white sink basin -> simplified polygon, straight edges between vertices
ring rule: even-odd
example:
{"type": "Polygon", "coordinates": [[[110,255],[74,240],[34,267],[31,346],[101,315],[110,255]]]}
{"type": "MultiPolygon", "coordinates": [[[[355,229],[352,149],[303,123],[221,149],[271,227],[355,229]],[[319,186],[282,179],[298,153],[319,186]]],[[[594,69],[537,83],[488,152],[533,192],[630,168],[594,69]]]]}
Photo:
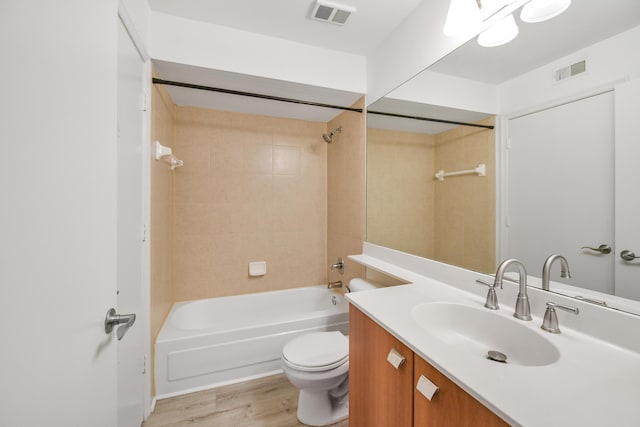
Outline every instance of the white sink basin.
{"type": "MultiPolygon", "coordinates": [[[[526,327],[520,320],[502,317],[487,309],[449,303],[424,303],[413,308],[411,314],[416,323],[431,335],[444,342],[457,348],[462,352],[473,357],[487,358],[488,351],[498,351],[507,356],[507,364],[526,366],[542,366],[551,364],[557,361],[560,355],[559,351],[548,339],[526,327]]],[[[499,363],[491,360],[487,363],[499,363]]]]}

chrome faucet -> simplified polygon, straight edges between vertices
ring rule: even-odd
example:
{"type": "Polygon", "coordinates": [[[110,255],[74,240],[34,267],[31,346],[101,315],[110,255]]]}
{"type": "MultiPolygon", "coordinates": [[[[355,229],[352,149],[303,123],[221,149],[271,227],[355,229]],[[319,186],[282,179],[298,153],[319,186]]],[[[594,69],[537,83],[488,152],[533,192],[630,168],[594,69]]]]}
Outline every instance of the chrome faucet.
{"type": "Polygon", "coordinates": [[[343,257],[338,257],[338,261],[335,263],[330,265],[331,272],[332,271],[336,271],[336,269],[339,273],[340,274],[344,274],[344,270],[345,264],[342,258],[343,257]]]}
{"type": "Polygon", "coordinates": [[[553,264],[558,259],[561,263],[561,278],[571,278],[568,262],[564,256],[557,254],[553,254],[547,258],[544,264],[542,274],[542,290],[550,290],[550,271],[553,264]]]}
{"type": "Polygon", "coordinates": [[[493,287],[499,286],[502,287],[503,277],[508,267],[514,265],[518,268],[519,278],[519,292],[516,301],[514,316],[519,319],[528,321],[532,319],[530,312],[530,306],[527,291],[527,275],[526,270],[522,262],[516,259],[507,259],[500,264],[495,275],[495,281],[493,287]]]}

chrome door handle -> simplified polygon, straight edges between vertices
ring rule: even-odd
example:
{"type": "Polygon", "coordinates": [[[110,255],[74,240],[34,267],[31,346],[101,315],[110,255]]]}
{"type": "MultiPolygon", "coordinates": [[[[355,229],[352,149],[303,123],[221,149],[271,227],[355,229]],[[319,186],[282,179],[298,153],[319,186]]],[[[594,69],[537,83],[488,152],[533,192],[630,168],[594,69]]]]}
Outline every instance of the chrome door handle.
{"type": "Polygon", "coordinates": [[[623,260],[628,261],[632,261],[635,259],[636,259],[640,258],[639,256],[636,256],[634,252],[629,250],[623,250],[622,252],[621,250],[620,256],[623,260]]]}
{"type": "Polygon", "coordinates": [[[602,244],[595,248],[587,246],[582,247],[581,249],[587,249],[604,254],[609,254],[612,250],[610,246],[606,244],[602,244]]]}
{"type": "Polygon", "coordinates": [[[112,308],[107,311],[104,324],[105,326],[105,333],[110,334],[113,330],[114,326],[121,324],[121,326],[117,330],[117,339],[120,340],[122,339],[128,330],[134,323],[136,319],[136,314],[130,314],[122,315],[116,314],[116,309],[112,308]]]}

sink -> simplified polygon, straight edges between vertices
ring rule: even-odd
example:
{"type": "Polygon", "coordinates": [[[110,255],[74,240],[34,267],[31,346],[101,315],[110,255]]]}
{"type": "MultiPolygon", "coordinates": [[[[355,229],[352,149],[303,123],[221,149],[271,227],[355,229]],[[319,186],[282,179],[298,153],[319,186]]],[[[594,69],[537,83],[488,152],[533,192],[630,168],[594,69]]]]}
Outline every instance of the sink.
{"type": "Polygon", "coordinates": [[[560,356],[558,349],[547,339],[540,334],[530,329],[518,320],[503,317],[494,312],[484,309],[452,303],[425,303],[414,307],[411,313],[413,320],[422,328],[431,335],[447,344],[455,347],[461,352],[468,355],[486,358],[489,351],[497,351],[507,356],[506,364],[525,366],[542,366],[551,364],[557,361],[560,356]]]}

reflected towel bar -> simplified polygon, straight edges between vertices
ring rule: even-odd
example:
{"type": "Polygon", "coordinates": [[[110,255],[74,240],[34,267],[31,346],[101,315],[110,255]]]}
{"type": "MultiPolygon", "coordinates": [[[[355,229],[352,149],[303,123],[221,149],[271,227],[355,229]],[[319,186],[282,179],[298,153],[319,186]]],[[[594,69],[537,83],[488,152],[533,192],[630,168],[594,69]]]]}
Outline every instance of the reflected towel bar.
{"type": "Polygon", "coordinates": [[[445,176],[446,177],[463,175],[472,174],[476,174],[479,176],[486,176],[486,164],[479,164],[477,168],[459,171],[451,172],[444,172],[442,169],[435,174],[435,178],[439,181],[444,181],[445,176]]]}

